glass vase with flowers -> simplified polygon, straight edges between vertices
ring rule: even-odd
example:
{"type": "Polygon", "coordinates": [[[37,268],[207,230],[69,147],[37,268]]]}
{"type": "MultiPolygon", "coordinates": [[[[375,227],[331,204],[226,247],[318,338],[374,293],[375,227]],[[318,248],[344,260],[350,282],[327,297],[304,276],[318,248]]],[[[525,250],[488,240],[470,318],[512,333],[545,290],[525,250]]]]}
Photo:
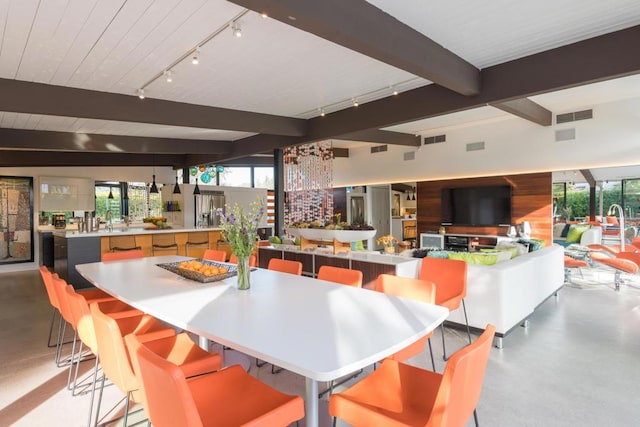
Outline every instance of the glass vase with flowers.
{"type": "Polygon", "coordinates": [[[222,237],[231,247],[238,260],[237,269],[238,274],[237,281],[237,288],[241,290],[245,290],[250,288],[250,272],[249,259],[251,254],[254,249],[258,239],[258,228],[264,217],[265,213],[265,204],[261,197],[250,204],[250,210],[247,214],[242,207],[236,203],[231,207],[225,204],[225,210],[219,209],[217,214],[221,217],[220,226],[222,230],[222,237]]]}
{"type": "Polygon", "coordinates": [[[379,237],[376,241],[378,245],[382,244],[384,248],[384,252],[390,254],[396,253],[395,252],[395,247],[398,243],[398,239],[393,236],[394,235],[388,234],[390,235],[386,235],[379,237]]]}

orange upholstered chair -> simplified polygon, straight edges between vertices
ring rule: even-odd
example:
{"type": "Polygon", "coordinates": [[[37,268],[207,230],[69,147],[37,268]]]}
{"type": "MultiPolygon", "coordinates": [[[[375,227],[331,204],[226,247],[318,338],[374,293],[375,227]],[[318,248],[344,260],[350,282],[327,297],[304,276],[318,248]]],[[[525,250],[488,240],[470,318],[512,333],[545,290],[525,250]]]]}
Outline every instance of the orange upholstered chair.
{"type": "Polygon", "coordinates": [[[137,249],[135,250],[112,252],[103,253],[101,257],[101,262],[115,261],[122,260],[143,258],[145,253],[141,250],[137,249]]]}
{"type": "MultiPolygon", "coordinates": [[[[252,267],[257,267],[257,259],[256,255],[250,255],[249,258],[249,266],[252,267]]],[[[235,254],[231,254],[229,260],[227,261],[231,264],[236,264],[238,263],[238,259],[236,255],[235,254]]]]}
{"type": "Polygon", "coordinates": [[[615,258],[600,252],[592,252],[591,257],[592,261],[598,262],[615,270],[614,281],[615,290],[618,292],[622,283],[621,275],[622,273],[635,274],[640,270],[640,254],[633,252],[621,252],[616,254],[615,258]]]}
{"type": "MultiPolygon", "coordinates": [[[[435,285],[431,282],[418,279],[408,278],[385,274],[380,274],[377,279],[375,290],[386,294],[409,298],[433,304],[435,303],[435,285]]],[[[435,371],[435,363],[431,346],[430,338],[433,334],[430,333],[402,350],[389,357],[395,360],[403,361],[423,352],[425,344],[428,341],[433,370],[435,371]]]]}
{"type": "MultiPolygon", "coordinates": [[[[138,380],[134,373],[123,336],[132,333],[147,341],[160,340],[156,345],[162,348],[162,352],[172,361],[180,365],[191,375],[219,369],[221,365],[220,355],[213,355],[199,348],[184,333],[184,338],[177,338],[173,329],[166,326],[152,317],[147,315],[127,325],[121,319],[119,323],[103,312],[101,303],[92,303],[90,308],[95,330],[98,347],[98,354],[104,374],[100,393],[101,397],[106,375],[126,396],[123,425],[127,426],[127,420],[130,400],[144,403],[144,396],[140,389],[138,380]]],[[[99,400],[96,412],[96,423],[99,418],[100,404],[99,400]]]]}
{"type": "Polygon", "coordinates": [[[226,252],[222,250],[210,249],[206,249],[203,255],[203,259],[214,261],[223,262],[227,261],[226,260],[226,252]]]}
{"type": "Polygon", "coordinates": [[[156,427],[199,427],[207,425],[234,426],[285,426],[304,417],[304,404],[301,397],[281,393],[248,374],[238,364],[215,372],[190,378],[177,366],[155,351],[137,337],[127,337],[127,342],[130,348],[137,374],[143,385],[146,396],[146,407],[150,422],[156,427]]]}
{"type": "Polygon", "coordinates": [[[362,280],[363,276],[361,271],[338,267],[324,265],[319,268],[317,279],[333,282],[355,287],[362,287],[362,280]]]}
{"type": "MultiPolygon", "coordinates": [[[[457,310],[462,304],[469,341],[471,344],[471,337],[464,299],[466,295],[467,283],[467,265],[465,261],[426,257],[422,259],[422,264],[419,279],[433,282],[436,286],[436,304],[447,308],[451,311],[457,310]]],[[[441,324],[443,350],[443,358],[447,360],[446,353],[444,333],[444,324],[441,324]]]]}
{"type": "Polygon", "coordinates": [[[329,415],[340,418],[355,426],[392,426],[464,427],[473,414],[477,427],[478,421],[475,409],[480,396],[495,329],[494,325],[487,325],[485,330],[476,341],[459,350],[451,356],[442,374],[436,373],[389,359],[384,360],[378,369],[346,391],[332,395],[329,401],[329,415]]]}
{"type": "Polygon", "coordinates": [[[569,279],[569,273],[571,269],[577,269],[580,273],[581,277],[583,277],[582,273],[583,272],[579,269],[588,267],[588,263],[583,260],[579,260],[566,255],[564,257],[565,279],[566,283],[569,279]]]}
{"type": "Polygon", "coordinates": [[[302,263],[298,261],[286,260],[275,258],[270,258],[267,269],[287,273],[297,275],[302,275],[302,263]]]}
{"type": "Polygon", "coordinates": [[[52,316],[47,341],[47,347],[57,347],[60,339],[60,333],[63,321],[60,312],[59,304],[54,288],[53,290],[52,279],[53,273],[50,272],[47,267],[43,265],[39,269],[48,298],[52,308],[52,316]],[[56,343],[51,342],[53,327],[56,320],[58,318],[59,329],[56,343]]]}

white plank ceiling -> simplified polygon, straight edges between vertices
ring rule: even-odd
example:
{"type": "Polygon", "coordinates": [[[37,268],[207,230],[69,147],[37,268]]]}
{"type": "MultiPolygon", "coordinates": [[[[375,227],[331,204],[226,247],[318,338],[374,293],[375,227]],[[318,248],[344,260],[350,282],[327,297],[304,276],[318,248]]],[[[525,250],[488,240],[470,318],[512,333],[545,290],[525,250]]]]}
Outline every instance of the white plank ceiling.
{"type": "MultiPolygon", "coordinates": [[[[189,57],[172,67],[173,81],[168,84],[162,76],[145,87],[146,97],[301,118],[316,117],[322,107],[328,112],[350,107],[354,98],[361,103],[388,96],[393,86],[401,92],[431,83],[426,80],[251,11],[239,18],[243,37],[234,37],[227,24],[245,9],[226,1],[218,0],[0,0],[0,77],[131,95],[217,31],[222,31],[201,47],[201,64],[192,66],[189,57]]],[[[598,35],[640,24],[640,0],[539,0],[532,2],[505,0],[479,1],[445,0],[368,0],[373,4],[460,56],[480,69],[598,35]]],[[[201,139],[236,140],[252,134],[222,130],[211,130],[20,113],[0,112],[0,127],[6,128],[201,139]]],[[[425,134],[442,127],[461,126],[479,120],[498,120],[506,114],[489,106],[470,111],[397,126],[390,129],[402,132],[425,134]]],[[[549,108],[564,110],[582,96],[574,94],[542,95],[535,101],[549,108]]],[[[627,84],[637,85],[637,80],[621,79],[613,93],[628,94],[627,84]]],[[[607,90],[588,94],[598,103],[597,96],[606,97],[607,90]]]]}

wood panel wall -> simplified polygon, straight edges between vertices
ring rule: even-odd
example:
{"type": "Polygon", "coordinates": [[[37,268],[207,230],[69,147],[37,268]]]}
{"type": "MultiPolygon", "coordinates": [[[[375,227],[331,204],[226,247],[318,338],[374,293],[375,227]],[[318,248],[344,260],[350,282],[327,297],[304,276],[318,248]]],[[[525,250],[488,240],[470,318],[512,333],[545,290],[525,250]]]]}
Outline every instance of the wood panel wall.
{"type": "MultiPolygon", "coordinates": [[[[532,229],[532,237],[545,240],[547,245],[552,244],[552,176],[550,172],[530,174],[514,175],[435,181],[425,181],[417,183],[417,211],[418,233],[437,232],[441,222],[441,189],[446,188],[503,185],[510,185],[512,189],[512,224],[517,225],[524,221],[529,221],[532,229]]],[[[493,235],[506,235],[507,227],[486,227],[446,226],[447,233],[493,235]]]]}

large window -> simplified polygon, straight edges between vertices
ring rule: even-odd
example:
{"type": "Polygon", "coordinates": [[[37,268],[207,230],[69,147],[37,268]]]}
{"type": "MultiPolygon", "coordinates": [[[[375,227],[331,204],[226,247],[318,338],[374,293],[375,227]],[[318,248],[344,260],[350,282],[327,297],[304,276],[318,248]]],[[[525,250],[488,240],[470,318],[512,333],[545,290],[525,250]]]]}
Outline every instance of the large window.
{"type": "Polygon", "coordinates": [[[244,187],[252,187],[251,176],[251,167],[226,167],[223,172],[219,174],[219,185],[223,186],[244,187]]]}
{"type": "Polygon", "coordinates": [[[272,190],[274,189],[274,167],[254,167],[254,187],[259,188],[264,188],[272,190]]]}
{"type": "Polygon", "coordinates": [[[96,216],[106,219],[108,211],[113,222],[120,222],[124,216],[129,215],[131,222],[142,222],[143,218],[151,216],[158,217],[162,215],[162,202],[160,193],[150,193],[147,184],[139,182],[97,182],[95,190],[96,202],[96,216]]]}

